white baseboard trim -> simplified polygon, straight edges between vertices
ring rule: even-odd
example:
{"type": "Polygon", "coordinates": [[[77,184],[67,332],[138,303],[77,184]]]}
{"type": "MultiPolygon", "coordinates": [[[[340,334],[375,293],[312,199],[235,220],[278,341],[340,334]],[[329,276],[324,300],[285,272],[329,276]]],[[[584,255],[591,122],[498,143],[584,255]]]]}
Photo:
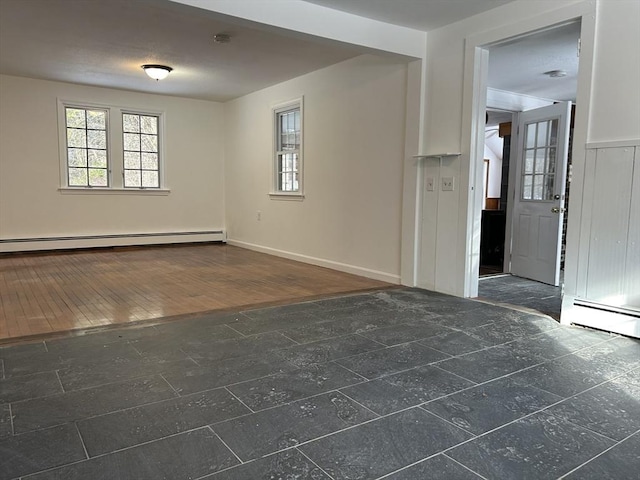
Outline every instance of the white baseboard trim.
{"type": "Polygon", "coordinates": [[[236,246],[284,258],[327,268],[393,284],[400,284],[400,276],[379,271],[319,258],[309,256],[281,250],[232,239],[227,239],[228,245],[236,246]]]}
{"type": "Polygon", "coordinates": [[[0,239],[0,253],[6,253],[36,251],[99,247],[132,246],[201,242],[226,241],[226,233],[222,230],[216,231],[174,232],[152,233],[142,233],[101,235],[33,238],[5,239],[0,239]]]}

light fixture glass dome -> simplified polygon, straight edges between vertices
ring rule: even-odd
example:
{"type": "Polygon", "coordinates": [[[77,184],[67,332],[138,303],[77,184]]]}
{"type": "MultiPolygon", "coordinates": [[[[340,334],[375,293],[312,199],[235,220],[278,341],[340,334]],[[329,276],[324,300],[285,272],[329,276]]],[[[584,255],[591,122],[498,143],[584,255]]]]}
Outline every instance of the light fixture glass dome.
{"type": "Polygon", "coordinates": [[[160,80],[166,78],[173,69],[168,66],[152,64],[146,64],[141,66],[149,77],[156,80],[160,80]]]}

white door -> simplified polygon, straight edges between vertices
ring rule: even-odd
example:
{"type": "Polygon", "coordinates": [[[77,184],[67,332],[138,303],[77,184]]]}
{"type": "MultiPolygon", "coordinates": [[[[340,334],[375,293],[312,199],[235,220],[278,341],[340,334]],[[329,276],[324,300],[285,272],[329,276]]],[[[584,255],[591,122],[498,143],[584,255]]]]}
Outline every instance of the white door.
{"type": "Polygon", "coordinates": [[[565,188],[571,104],[566,102],[556,104],[521,113],[518,125],[515,196],[513,205],[511,274],[554,285],[559,285],[561,237],[564,214],[565,188]]]}

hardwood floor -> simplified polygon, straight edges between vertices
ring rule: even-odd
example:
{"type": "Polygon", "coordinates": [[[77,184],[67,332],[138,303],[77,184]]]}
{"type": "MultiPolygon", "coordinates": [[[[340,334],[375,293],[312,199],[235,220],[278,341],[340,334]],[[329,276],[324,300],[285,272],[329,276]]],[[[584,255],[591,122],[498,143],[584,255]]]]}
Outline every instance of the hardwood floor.
{"type": "Polygon", "coordinates": [[[23,255],[8,255],[0,257],[0,340],[160,318],[209,311],[287,302],[390,286],[386,283],[259,253],[223,244],[206,244],[182,246],[84,250],[71,252],[23,255]]]}

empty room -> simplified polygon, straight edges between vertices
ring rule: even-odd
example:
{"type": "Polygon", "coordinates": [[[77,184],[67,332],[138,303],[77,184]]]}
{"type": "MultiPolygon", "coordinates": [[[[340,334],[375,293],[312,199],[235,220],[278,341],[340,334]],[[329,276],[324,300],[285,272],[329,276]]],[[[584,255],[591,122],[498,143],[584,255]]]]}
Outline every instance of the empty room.
{"type": "Polygon", "coordinates": [[[451,479],[634,479],[640,462],[640,1],[631,0],[0,0],[0,480],[451,479]]]}

